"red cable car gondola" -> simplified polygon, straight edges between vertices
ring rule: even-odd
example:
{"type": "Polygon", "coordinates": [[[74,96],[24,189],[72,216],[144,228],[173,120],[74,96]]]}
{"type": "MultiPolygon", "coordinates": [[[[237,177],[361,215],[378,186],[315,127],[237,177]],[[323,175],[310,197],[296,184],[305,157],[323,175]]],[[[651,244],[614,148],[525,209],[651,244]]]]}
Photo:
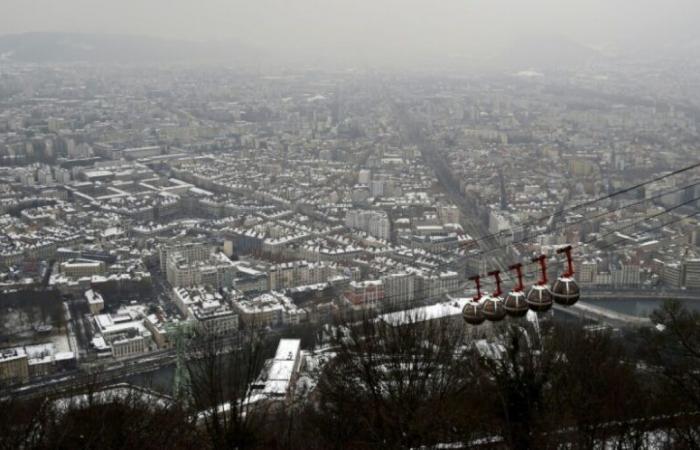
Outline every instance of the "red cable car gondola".
{"type": "Polygon", "coordinates": [[[475,282],[477,291],[477,295],[470,299],[464,307],[463,310],[463,318],[465,322],[471,325],[480,325],[485,321],[485,317],[483,313],[481,299],[482,298],[480,282],[480,276],[477,275],[469,279],[475,282]]]}
{"type": "Polygon", "coordinates": [[[517,275],[518,284],[516,286],[505,298],[504,305],[505,312],[512,317],[524,317],[529,309],[524,290],[522,268],[522,264],[519,263],[509,267],[509,270],[515,270],[517,275]]]}
{"type": "Polygon", "coordinates": [[[538,262],[540,267],[541,277],[537,284],[533,285],[530,289],[527,296],[527,302],[530,309],[536,312],[543,312],[548,310],[552,307],[553,301],[552,294],[548,285],[547,275],[546,258],[545,254],[531,260],[533,262],[538,262]]]}
{"type": "Polygon", "coordinates": [[[489,276],[495,277],[496,287],[496,291],[494,291],[492,295],[486,295],[482,301],[482,311],[484,316],[487,320],[495,322],[503,320],[506,315],[503,299],[502,297],[500,271],[496,270],[488,273],[489,276]]]}
{"type": "Polygon", "coordinates": [[[580,298],[580,290],[577,283],[573,277],[574,273],[573,261],[571,253],[572,247],[568,246],[557,250],[557,254],[565,253],[567,258],[567,270],[557,279],[552,288],[552,295],[555,302],[565,306],[570,306],[576,303],[580,298]]]}

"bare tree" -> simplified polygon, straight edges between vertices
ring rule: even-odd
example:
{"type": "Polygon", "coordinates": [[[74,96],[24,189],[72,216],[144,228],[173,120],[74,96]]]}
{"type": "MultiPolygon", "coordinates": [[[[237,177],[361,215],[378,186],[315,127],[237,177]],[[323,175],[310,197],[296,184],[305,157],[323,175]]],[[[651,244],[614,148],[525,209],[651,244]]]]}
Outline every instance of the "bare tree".
{"type": "Polygon", "coordinates": [[[272,353],[270,340],[266,338],[261,330],[253,328],[239,333],[236,339],[228,339],[211,333],[199,332],[192,342],[190,356],[186,367],[189,378],[189,409],[206,431],[212,448],[249,448],[259,444],[261,437],[261,430],[265,423],[269,408],[265,399],[255,398],[250,386],[260,373],[264,365],[265,358],[272,353]]]}
{"type": "Polygon", "coordinates": [[[467,441],[479,427],[478,410],[464,407],[479,395],[478,379],[472,378],[473,360],[464,346],[464,328],[461,321],[457,324],[444,320],[412,320],[401,326],[393,326],[384,322],[366,318],[357,324],[343,326],[334,343],[337,348],[337,354],[324,371],[319,382],[317,402],[310,413],[321,438],[320,447],[330,448],[412,447],[442,442],[467,441]]]}
{"type": "Polygon", "coordinates": [[[506,330],[500,351],[493,355],[485,355],[480,358],[480,374],[483,378],[490,400],[491,413],[488,417],[494,424],[497,431],[509,448],[517,450],[543,447],[542,433],[551,428],[550,414],[547,403],[546,390],[551,381],[554,360],[553,355],[544,350],[545,346],[536,337],[536,333],[529,333],[523,328],[512,326],[506,330]]]}
{"type": "Polygon", "coordinates": [[[686,448],[700,448],[700,419],[698,415],[700,408],[700,313],[688,310],[678,301],[670,300],[651,315],[652,321],[656,324],[655,328],[642,331],[640,356],[646,361],[646,370],[652,377],[655,382],[655,399],[659,410],[667,417],[674,418],[667,421],[664,429],[668,437],[669,447],[686,448]]]}
{"type": "Polygon", "coordinates": [[[91,394],[70,395],[55,399],[46,398],[31,400],[4,400],[1,406],[4,414],[0,423],[0,448],[51,449],[127,449],[131,448],[154,449],[166,448],[179,449],[192,448],[200,439],[199,433],[183,410],[169,402],[158,402],[138,389],[121,388],[112,391],[108,390],[98,391],[91,394]]]}
{"type": "Polygon", "coordinates": [[[41,399],[26,401],[11,397],[7,397],[0,400],[0,449],[41,448],[41,443],[45,441],[46,425],[50,419],[50,410],[47,403],[41,399]]]}
{"type": "Polygon", "coordinates": [[[605,444],[630,448],[638,448],[644,444],[644,433],[650,428],[649,419],[653,414],[648,390],[645,386],[633,355],[623,346],[624,341],[613,337],[610,331],[602,330],[589,331],[580,326],[559,326],[555,326],[549,339],[550,352],[556,356],[551,378],[550,409],[556,413],[556,423],[568,431],[562,434],[571,448],[589,449],[605,444]]]}

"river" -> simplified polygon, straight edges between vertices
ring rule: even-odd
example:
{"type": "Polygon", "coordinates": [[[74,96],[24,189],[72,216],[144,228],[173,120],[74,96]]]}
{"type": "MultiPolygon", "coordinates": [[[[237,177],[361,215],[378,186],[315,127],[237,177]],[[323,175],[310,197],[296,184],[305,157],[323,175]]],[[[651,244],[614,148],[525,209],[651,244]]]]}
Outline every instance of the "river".
{"type": "MultiPolygon", "coordinates": [[[[648,317],[656,309],[660,308],[664,301],[661,299],[624,299],[614,300],[607,299],[603,300],[584,300],[588,303],[597,306],[609,309],[616,312],[639,317],[648,317]]],[[[700,311],[700,296],[697,301],[689,300],[681,300],[682,304],[689,309],[695,311],[700,311]]]]}

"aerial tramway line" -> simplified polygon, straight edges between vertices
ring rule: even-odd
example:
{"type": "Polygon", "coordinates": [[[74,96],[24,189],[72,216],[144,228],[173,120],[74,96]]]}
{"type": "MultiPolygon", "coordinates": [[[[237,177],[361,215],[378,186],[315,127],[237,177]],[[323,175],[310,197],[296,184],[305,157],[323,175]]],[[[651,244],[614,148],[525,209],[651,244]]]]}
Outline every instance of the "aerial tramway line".
{"type": "MultiPolygon", "coordinates": [[[[559,255],[564,254],[566,258],[566,269],[550,288],[547,275],[547,256],[543,255],[533,258],[530,262],[538,265],[540,278],[529,290],[526,296],[524,292],[522,264],[515,264],[508,269],[516,271],[517,284],[504,301],[500,297],[501,289],[500,271],[489,272],[489,276],[494,276],[497,288],[496,292],[491,296],[482,296],[479,275],[469,278],[476,283],[477,295],[463,308],[463,317],[466,323],[477,326],[487,320],[495,322],[503,320],[503,315],[490,313],[500,308],[494,304],[502,301],[507,315],[513,317],[522,317],[530,310],[537,312],[544,312],[552,308],[555,303],[564,306],[572,306],[581,298],[580,289],[574,277],[575,272],[572,254],[573,247],[569,245],[558,249],[555,254],[559,255]]],[[[700,197],[695,197],[625,227],[634,226],[644,221],[664,215],[691,203],[699,201],[700,197]]],[[[665,227],[676,222],[697,216],[700,211],[657,225],[656,229],[665,227]]],[[[585,245],[595,242],[606,236],[619,232],[618,229],[581,243],[585,245]]],[[[617,241],[605,247],[615,246],[621,241],[617,241]]]]}
{"type": "MultiPolygon", "coordinates": [[[[580,298],[580,291],[576,292],[575,287],[573,259],[570,268],[568,264],[570,257],[566,257],[567,269],[557,279],[555,283],[550,288],[547,273],[547,257],[543,255],[533,258],[529,262],[515,264],[509,267],[509,271],[515,273],[516,284],[503,299],[498,285],[496,291],[489,297],[502,299],[506,317],[517,318],[525,316],[528,311],[543,312],[549,310],[555,303],[565,306],[580,298]],[[530,289],[526,290],[524,279],[536,274],[539,278],[530,289]],[[522,270],[528,266],[535,266],[534,270],[526,271],[522,270]],[[561,292],[558,286],[562,284],[568,287],[561,292]],[[556,294],[563,294],[560,298],[556,294]]],[[[470,310],[476,325],[480,324],[488,320],[484,315],[482,307],[487,299],[482,293],[482,280],[487,277],[478,276],[477,295],[469,302],[465,306],[464,310],[470,310]],[[475,306],[480,311],[473,311],[475,306]]],[[[556,255],[572,255],[573,250],[577,247],[594,243],[619,231],[617,228],[605,234],[596,236],[575,246],[569,246],[560,248],[556,255]]],[[[700,215],[700,210],[692,213],[683,215],[661,224],[653,227],[646,231],[655,231],[671,225],[700,215]]],[[[686,202],[673,206],[653,215],[626,226],[631,227],[652,218],[657,218],[683,206],[689,202],[700,201],[700,196],[686,202]]],[[[624,239],[620,238],[612,242],[607,243],[598,249],[603,250],[610,248],[625,248],[624,239]]],[[[443,293],[445,294],[457,294],[465,291],[462,287],[443,293]]],[[[417,298],[426,293],[425,289],[416,293],[417,298]]],[[[387,296],[384,300],[391,300],[395,296],[387,296]]],[[[469,278],[472,282],[477,280],[477,276],[469,278]]],[[[495,277],[495,272],[489,272],[489,276],[495,277]]],[[[499,278],[496,284],[501,283],[499,270],[499,278]]],[[[499,317],[498,312],[497,314],[490,317],[499,317]]]]}
{"type": "MultiPolygon", "coordinates": [[[[671,190],[660,192],[652,196],[602,212],[596,214],[591,216],[585,216],[572,222],[567,222],[561,227],[565,228],[602,218],[623,210],[637,206],[693,188],[700,186],[700,181],[697,181],[671,190]]],[[[502,249],[508,246],[529,242],[533,238],[540,235],[542,232],[535,232],[526,235],[518,240],[499,245],[487,250],[482,250],[467,256],[474,257],[480,257],[502,249]]],[[[550,216],[544,216],[530,220],[530,222],[523,225],[524,228],[530,227],[546,219],[551,220],[564,212],[571,212],[584,206],[591,206],[590,201],[580,205],[564,210],[557,212],[550,216]]],[[[481,242],[486,239],[498,237],[502,232],[490,234],[468,241],[469,244],[481,242]]],[[[629,192],[628,188],[611,195],[618,195],[622,193],[629,192]]],[[[674,209],[684,206],[689,202],[685,202],[671,208],[674,209]]],[[[611,196],[607,196],[596,201],[601,201],[611,196]]],[[[556,226],[553,230],[558,230],[561,226],[556,226]]]]}
{"type": "MultiPolygon", "coordinates": [[[[691,199],[667,208],[662,211],[601,235],[598,235],[575,246],[562,247],[555,255],[566,255],[567,268],[556,281],[554,285],[550,287],[548,283],[547,272],[547,257],[543,255],[524,263],[518,263],[509,267],[509,271],[514,272],[517,283],[514,288],[502,299],[499,285],[488,303],[502,301],[507,317],[524,317],[529,310],[540,312],[549,310],[555,302],[566,307],[575,303],[574,299],[580,298],[580,292],[575,285],[573,259],[569,262],[574,248],[594,243],[623,230],[654,218],[658,218],[693,202],[700,201],[700,196],[691,199]],[[539,275],[539,279],[526,293],[524,279],[535,274],[539,275]],[[523,268],[530,265],[534,266],[535,270],[523,272],[523,268]],[[559,289],[563,289],[558,297],[559,289]]],[[[646,231],[655,231],[681,221],[692,218],[700,214],[699,210],[653,227],[646,231]]],[[[481,280],[487,277],[479,276],[476,301],[472,301],[467,304],[473,312],[473,306],[484,305],[489,298],[481,294],[481,280]]],[[[604,250],[608,248],[625,248],[622,238],[601,246],[598,250],[604,250]]],[[[627,208],[637,203],[616,208],[605,213],[598,214],[597,217],[627,208]]],[[[479,313],[474,311],[473,315],[476,322],[482,323],[488,319],[484,316],[483,320],[479,320],[479,313]]],[[[501,315],[499,306],[494,306],[495,314],[490,318],[497,318],[501,315]]],[[[443,293],[447,294],[455,294],[463,292],[463,287],[443,293]]],[[[427,289],[416,292],[417,298],[426,293],[427,289]]],[[[495,277],[495,270],[488,273],[488,277],[495,277]]],[[[438,267],[446,267],[452,263],[438,264],[438,267]]],[[[384,300],[391,300],[395,296],[387,296],[384,300]]],[[[497,248],[503,248],[511,244],[504,244],[497,248]]],[[[501,282],[499,270],[497,284],[501,282]]],[[[445,254],[451,251],[447,250],[438,254],[445,254]]],[[[477,277],[471,277],[470,281],[475,281],[477,277]]],[[[667,192],[659,196],[667,195],[667,192]]]]}
{"type": "MultiPolygon", "coordinates": [[[[627,193],[633,192],[648,185],[692,170],[700,167],[700,162],[699,162],[674,170],[670,172],[625,188],[616,191],[597,198],[580,203],[573,206],[555,211],[554,213],[542,216],[530,220],[528,223],[522,225],[526,228],[541,223],[547,220],[551,221],[567,213],[572,212],[627,193]]],[[[682,190],[692,188],[700,184],[700,182],[693,182],[691,184],[652,196],[631,204],[625,205],[600,214],[594,217],[602,216],[672,194],[682,190]]],[[[499,237],[501,232],[486,234],[469,242],[478,243],[499,237]]],[[[504,247],[502,244],[490,250],[480,252],[479,254],[484,254],[504,247]]],[[[578,223],[592,219],[592,217],[575,222],[578,223]]],[[[523,239],[527,239],[534,236],[530,235],[523,239]]]]}
{"type": "MultiPolygon", "coordinates": [[[[504,299],[501,296],[501,271],[491,271],[487,276],[496,278],[497,291],[489,296],[483,296],[481,289],[482,276],[471,277],[470,280],[477,282],[476,288],[477,294],[473,300],[466,305],[463,312],[468,323],[479,324],[489,320],[494,321],[503,320],[499,300],[502,301],[507,317],[524,317],[528,311],[543,312],[549,310],[554,303],[571,307],[580,297],[580,292],[573,276],[575,274],[572,255],[573,248],[594,243],[623,230],[655,218],[666,215],[693,202],[700,201],[700,197],[696,197],[665,209],[662,211],[601,235],[598,235],[575,246],[567,246],[559,249],[555,255],[565,255],[567,268],[556,281],[553,286],[549,286],[547,274],[547,255],[538,256],[526,263],[518,263],[510,266],[509,271],[515,272],[517,283],[504,299]],[[526,292],[523,279],[534,274],[539,274],[539,280],[526,292]],[[523,268],[529,265],[536,266],[535,270],[524,273],[523,268]],[[488,319],[482,310],[486,304],[488,319]]],[[[655,231],[681,221],[692,218],[700,214],[699,210],[653,227],[646,231],[655,231]]],[[[601,246],[599,250],[610,248],[624,248],[623,238],[621,238],[601,246]]],[[[463,292],[461,287],[445,294],[463,292]]],[[[622,210],[628,206],[624,206],[614,210],[622,210]]],[[[609,210],[607,214],[614,212],[609,210]]]]}
{"type": "MultiPolygon", "coordinates": [[[[488,276],[494,278],[496,289],[492,294],[482,294],[481,283],[482,275],[476,275],[469,279],[475,283],[476,294],[464,307],[462,312],[464,321],[471,325],[480,325],[486,321],[495,322],[502,321],[507,316],[516,318],[525,316],[529,310],[539,313],[548,311],[555,303],[567,307],[576,304],[581,296],[580,288],[574,277],[575,272],[571,244],[556,250],[556,256],[564,255],[566,259],[566,268],[550,287],[547,274],[547,255],[539,255],[529,262],[539,266],[539,280],[531,286],[526,295],[523,280],[522,263],[511,265],[508,270],[516,272],[517,283],[504,299],[501,295],[501,271],[497,270],[488,272],[488,276]]],[[[597,199],[555,212],[550,218],[550,220],[567,212],[590,206],[600,201],[638,189],[648,184],[700,167],[700,162],[621,190],[597,199]]],[[[695,197],[622,228],[627,228],[660,216],[700,200],[700,197],[695,197]]],[[[628,207],[637,205],[652,199],[648,198],[595,216],[603,216],[628,207]]],[[[618,229],[582,243],[584,245],[594,242],[606,236],[621,231],[618,229]]],[[[700,182],[696,182],[671,191],[675,192],[697,186],[700,182]]],[[[476,256],[484,255],[504,246],[479,252],[476,256]]],[[[475,243],[496,236],[492,234],[476,239],[475,243]]],[[[699,211],[682,218],[682,220],[698,215],[699,211]]],[[[670,193],[663,193],[652,197],[657,198],[670,193]]],[[[546,216],[534,220],[537,222],[546,218],[546,216]]],[[[591,218],[582,218],[578,223],[591,218]]],[[[662,225],[667,227],[670,222],[662,225]]]]}

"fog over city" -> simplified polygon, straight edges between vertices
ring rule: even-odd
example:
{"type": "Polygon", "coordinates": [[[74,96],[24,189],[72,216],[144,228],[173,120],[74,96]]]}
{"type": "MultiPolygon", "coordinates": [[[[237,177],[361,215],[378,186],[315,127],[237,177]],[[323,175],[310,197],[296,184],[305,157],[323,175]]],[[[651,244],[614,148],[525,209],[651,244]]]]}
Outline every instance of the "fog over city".
{"type": "Polygon", "coordinates": [[[546,53],[547,64],[556,65],[555,58],[562,53],[578,52],[587,57],[633,56],[657,57],[660,53],[692,51],[698,56],[700,32],[697,22],[700,17],[700,3],[692,0],[344,0],[205,0],[194,2],[186,0],[32,0],[3,0],[0,10],[0,33],[53,32],[125,34],[204,42],[250,50],[264,62],[285,61],[311,65],[324,64],[413,67],[414,63],[478,67],[502,66],[514,52],[520,57],[546,53]],[[594,51],[585,53],[578,45],[594,51]]]}
{"type": "Polygon", "coordinates": [[[0,448],[47,450],[389,449],[572,450],[607,449],[674,450],[700,447],[700,0],[0,0],[0,448]]]}

